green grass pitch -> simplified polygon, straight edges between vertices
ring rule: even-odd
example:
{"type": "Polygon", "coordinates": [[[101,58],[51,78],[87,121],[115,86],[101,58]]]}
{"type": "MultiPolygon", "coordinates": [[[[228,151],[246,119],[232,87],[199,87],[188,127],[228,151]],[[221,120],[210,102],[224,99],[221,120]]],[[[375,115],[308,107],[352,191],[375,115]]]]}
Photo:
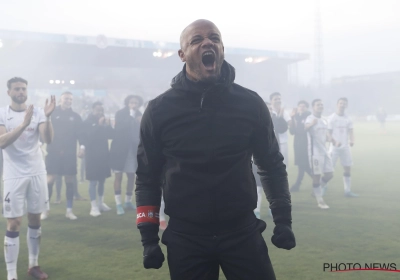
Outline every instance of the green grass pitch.
{"type": "MultiPolygon", "coordinates": [[[[360,194],[359,198],[343,198],[342,168],[338,165],[333,179],[330,183],[325,199],[331,208],[327,210],[318,210],[315,200],[311,195],[311,179],[305,178],[300,192],[292,194],[293,212],[293,228],[297,241],[297,247],[290,251],[275,248],[270,241],[273,229],[272,219],[267,216],[267,204],[264,197],[262,209],[262,218],[266,220],[268,227],[263,234],[266,240],[273,265],[278,279],[328,280],[333,279],[400,279],[400,273],[368,271],[331,273],[323,271],[323,263],[359,263],[384,262],[395,263],[400,270],[400,178],[399,174],[400,158],[400,123],[387,123],[387,134],[379,133],[378,123],[355,123],[355,137],[356,143],[352,150],[355,164],[353,170],[353,191],[360,194]]],[[[158,280],[169,279],[167,262],[158,270],[145,270],[142,266],[142,249],[139,233],[135,226],[136,212],[128,212],[122,216],[116,216],[112,187],[111,177],[106,184],[106,203],[114,209],[96,218],[89,216],[90,202],[75,202],[74,213],[79,217],[75,222],[65,219],[65,204],[51,206],[50,218],[42,223],[42,243],[39,263],[53,280],[107,280],[116,279],[143,280],[151,279],[158,280]]],[[[27,222],[24,218],[20,236],[21,243],[18,265],[19,279],[27,279],[28,253],[26,243],[26,230],[27,222]]],[[[290,182],[295,181],[296,171],[291,156],[288,169],[290,182]]],[[[0,280],[6,279],[6,272],[3,254],[0,254],[0,280]]],[[[80,193],[87,197],[88,182],[79,185],[80,193]]],[[[0,226],[5,232],[6,222],[4,218],[0,220],[0,226]]],[[[161,246],[165,254],[167,249],[161,246]]],[[[221,272],[220,279],[225,279],[221,272]]]]}

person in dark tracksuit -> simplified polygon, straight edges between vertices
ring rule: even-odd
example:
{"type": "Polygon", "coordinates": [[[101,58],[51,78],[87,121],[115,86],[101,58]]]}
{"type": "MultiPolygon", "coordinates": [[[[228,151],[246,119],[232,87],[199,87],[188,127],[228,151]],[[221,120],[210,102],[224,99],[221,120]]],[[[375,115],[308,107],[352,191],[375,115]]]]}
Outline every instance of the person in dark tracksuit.
{"type": "MultiPolygon", "coordinates": [[[[81,142],[82,120],[79,114],[73,111],[71,107],[73,98],[72,92],[65,92],[61,95],[60,106],[57,106],[53,113],[52,118],[54,133],[54,139],[52,143],[47,145],[47,149],[46,164],[49,194],[49,200],[51,197],[54,183],[57,176],[65,176],[67,205],[66,218],[73,220],[78,218],[72,213],[74,189],[76,183],[77,167],[77,147],[78,141],[81,142]]],[[[41,219],[45,219],[48,217],[49,211],[42,213],[41,219]]],[[[79,149],[79,156],[84,153],[83,149],[79,149]]]]}
{"type": "Polygon", "coordinates": [[[168,226],[162,236],[162,241],[167,247],[170,276],[172,280],[218,280],[220,267],[227,279],[254,280],[276,279],[262,233],[266,227],[266,223],[256,218],[253,211],[256,207],[257,199],[256,183],[252,171],[251,161],[253,157],[272,211],[275,225],[272,241],[275,246],[289,250],[295,247],[295,238],[291,228],[291,203],[286,170],[274,132],[271,116],[263,100],[254,92],[234,83],[235,69],[224,60],[224,51],[220,31],[211,21],[197,20],[184,29],[181,35],[180,59],[185,63],[182,71],[172,80],[171,88],[150,102],[142,118],[139,145],[136,191],[137,213],[137,226],[140,231],[144,248],[144,268],[161,268],[164,256],[159,245],[159,211],[162,191],[165,203],[165,212],[170,218],[168,226]]]}
{"type": "Polygon", "coordinates": [[[104,115],[104,109],[101,102],[95,102],[92,106],[92,112],[83,123],[82,142],[81,144],[85,147],[85,156],[86,162],[85,169],[86,179],[89,180],[89,193],[91,204],[91,208],[90,215],[94,217],[100,216],[102,211],[109,211],[112,209],[104,203],[104,186],[106,178],[111,176],[109,157],[109,139],[112,139],[113,135],[113,128],[111,127],[109,119],[106,119],[104,115]],[[96,192],[98,195],[98,199],[96,199],[96,192]]]}
{"type": "Polygon", "coordinates": [[[139,110],[143,103],[142,97],[134,95],[130,95],[125,98],[124,105],[126,106],[117,112],[115,118],[115,127],[113,140],[111,144],[110,155],[110,165],[115,174],[114,189],[117,215],[122,215],[125,213],[124,208],[130,210],[136,209],[136,206],[132,202],[133,192],[135,180],[135,174],[137,167],[137,152],[139,141],[140,119],[141,121],[142,114],[139,110]],[[122,206],[121,195],[121,185],[123,173],[126,173],[127,177],[127,186],[124,206],[122,206]]]}
{"type": "Polygon", "coordinates": [[[309,176],[312,176],[308,156],[308,143],[307,132],[305,129],[305,121],[310,114],[311,114],[308,110],[309,104],[303,100],[298,102],[298,107],[293,110],[291,117],[292,121],[290,123],[289,130],[291,135],[294,135],[294,153],[295,163],[298,167],[298,175],[296,181],[290,189],[291,192],[295,192],[299,191],[300,186],[306,172],[309,176]]]}

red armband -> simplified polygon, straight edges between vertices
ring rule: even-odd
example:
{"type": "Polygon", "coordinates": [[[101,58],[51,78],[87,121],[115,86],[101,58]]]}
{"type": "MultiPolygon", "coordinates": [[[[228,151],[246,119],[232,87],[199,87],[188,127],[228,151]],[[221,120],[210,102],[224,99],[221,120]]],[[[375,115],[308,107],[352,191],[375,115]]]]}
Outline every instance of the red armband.
{"type": "Polygon", "coordinates": [[[137,224],[148,222],[152,223],[159,224],[159,211],[160,207],[154,206],[139,206],[141,207],[137,207],[137,224]]]}

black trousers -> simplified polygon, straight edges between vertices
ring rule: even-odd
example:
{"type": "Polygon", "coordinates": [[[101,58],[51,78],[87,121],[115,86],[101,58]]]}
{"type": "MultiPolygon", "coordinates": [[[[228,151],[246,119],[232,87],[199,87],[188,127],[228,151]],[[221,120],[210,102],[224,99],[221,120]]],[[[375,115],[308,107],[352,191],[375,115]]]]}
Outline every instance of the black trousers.
{"type": "Polygon", "coordinates": [[[228,226],[228,230],[223,230],[220,223],[217,230],[203,229],[198,225],[186,224],[171,218],[168,226],[162,237],[162,243],[167,246],[167,256],[171,280],[218,280],[220,267],[228,280],[276,280],[272,265],[270,261],[266,244],[261,234],[266,229],[266,222],[255,218],[252,212],[245,221],[242,221],[234,226],[228,226]]]}
{"type": "Polygon", "coordinates": [[[294,184],[295,187],[296,185],[298,189],[299,188],[304,177],[305,173],[307,173],[312,179],[312,172],[310,167],[309,166],[305,166],[299,165],[298,168],[298,173],[296,181],[294,184]]]}

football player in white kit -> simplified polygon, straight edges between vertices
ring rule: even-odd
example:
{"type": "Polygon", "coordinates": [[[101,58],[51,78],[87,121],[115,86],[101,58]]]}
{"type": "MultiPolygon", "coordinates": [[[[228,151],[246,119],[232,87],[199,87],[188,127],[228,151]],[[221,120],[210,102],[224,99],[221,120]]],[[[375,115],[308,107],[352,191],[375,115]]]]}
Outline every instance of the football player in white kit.
{"type": "Polygon", "coordinates": [[[335,140],[336,146],[331,143],[329,151],[332,161],[334,167],[339,158],[344,170],[343,176],[344,188],[344,195],[347,197],[358,197],[358,194],[353,193],[351,190],[351,167],[353,164],[350,147],[353,147],[354,143],[353,122],[345,113],[345,109],[348,107],[348,102],[347,98],[340,98],[337,103],[337,107],[336,112],[331,115],[328,119],[328,130],[331,138],[335,140]]]}
{"type": "Polygon", "coordinates": [[[8,94],[11,98],[11,105],[0,109],[0,147],[3,151],[4,165],[3,214],[7,221],[7,229],[4,241],[4,251],[7,270],[7,280],[17,279],[17,263],[19,251],[19,234],[22,217],[27,209],[28,215],[28,227],[27,240],[29,256],[29,265],[28,274],[37,279],[48,279],[47,274],[41,271],[38,261],[41,233],[41,225],[40,214],[49,208],[46,170],[39,142],[39,137],[46,143],[50,143],[53,136],[53,130],[50,120],[50,116],[55,107],[55,97],[51,96],[50,102],[46,101],[44,109],[26,105],[27,95],[27,81],[17,77],[9,80],[7,84],[8,94]]]}
{"type": "Polygon", "coordinates": [[[305,128],[308,132],[308,146],[310,166],[313,174],[313,192],[318,204],[321,209],[328,209],[329,207],[322,198],[323,195],[322,190],[333,177],[333,165],[326,146],[326,142],[330,140],[328,133],[328,120],[321,116],[324,108],[321,99],[316,99],[312,102],[313,114],[307,117],[305,124],[305,128]]]}

